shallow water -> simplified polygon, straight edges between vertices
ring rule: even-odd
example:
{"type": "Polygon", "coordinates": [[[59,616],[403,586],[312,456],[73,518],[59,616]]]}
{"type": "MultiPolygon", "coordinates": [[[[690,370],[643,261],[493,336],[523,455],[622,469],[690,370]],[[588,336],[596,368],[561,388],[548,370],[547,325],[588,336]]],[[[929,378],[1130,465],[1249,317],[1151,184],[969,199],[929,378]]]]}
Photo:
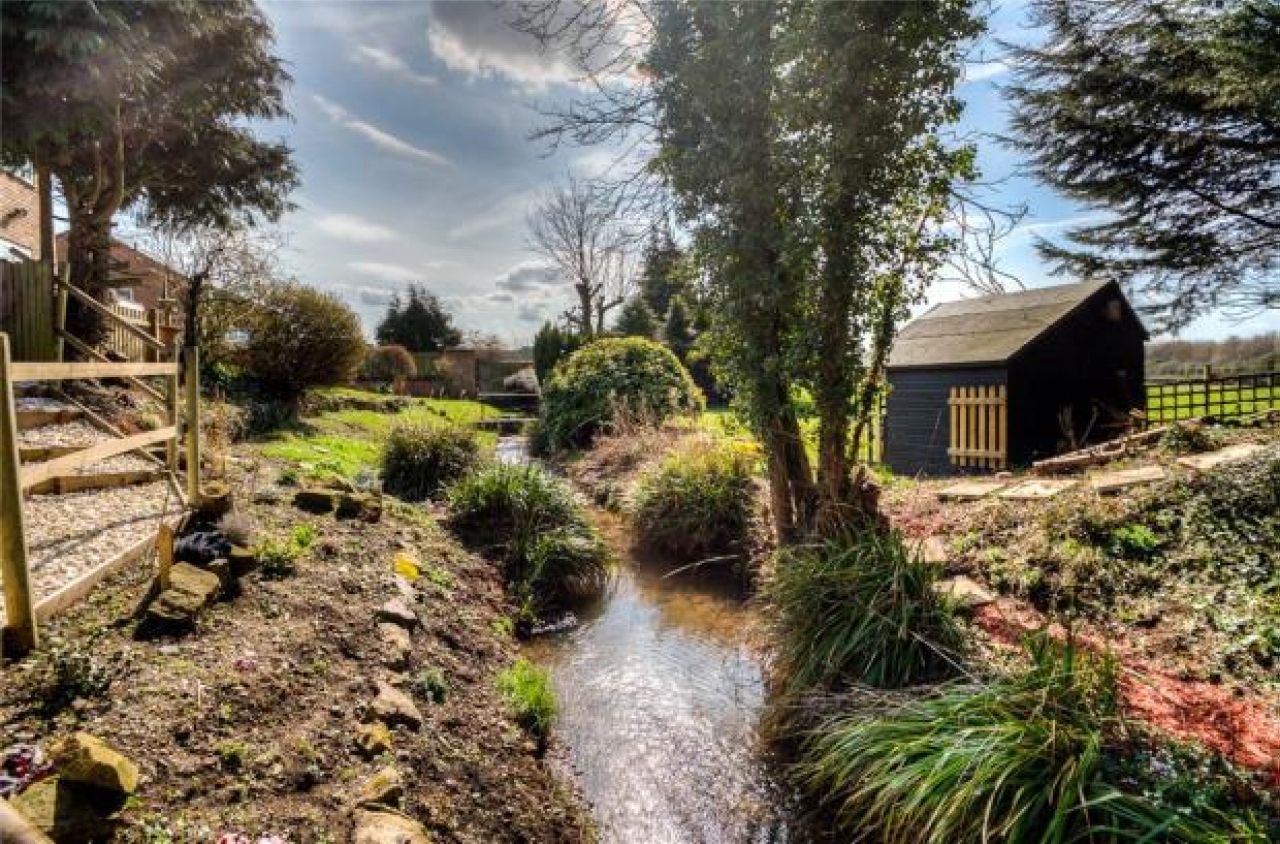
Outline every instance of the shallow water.
{"type": "Polygon", "coordinates": [[[621,562],[612,587],[602,599],[580,612],[581,624],[570,631],[536,639],[527,646],[528,655],[551,670],[562,712],[555,735],[566,745],[576,778],[595,812],[604,844],[728,844],[798,841],[788,830],[781,791],[770,778],[757,727],[764,700],[761,663],[747,641],[752,619],[735,583],[693,572],[663,577],[675,566],[632,549],[628,531],[618,518],[600,513],[598,524],[621,562]]]}

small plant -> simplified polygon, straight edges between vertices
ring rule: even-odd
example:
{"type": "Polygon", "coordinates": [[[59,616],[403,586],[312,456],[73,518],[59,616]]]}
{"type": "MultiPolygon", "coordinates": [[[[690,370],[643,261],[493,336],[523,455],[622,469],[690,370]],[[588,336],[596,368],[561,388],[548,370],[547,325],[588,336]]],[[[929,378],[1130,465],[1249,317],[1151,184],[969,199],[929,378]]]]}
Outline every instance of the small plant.
{"type": "Polygon", "coordinates": [[[1153,556],[1160,544],[1159,538],[1151,528],[1142,523],[1129,523],[1117,527],[1111,531],[1111,550],[1114,555],[1123,559],[1147,559],[1153,556]]]}
{"type": "Polygon", "coordinates": [[[266,579],[282,579],[295,573],[297,561],[313,543],[316,537],[315,529],[306,523],[295,526],[288,540],[269,538],[262,541],[257,548],[261,576],[266,579]]]}
{"type": "Polygon", "coordinates": [[[249,748],[245,743],[234,741],[228,741],[217,744],[214,749],[216,755],[223,769],[230,772],[237,772],[243,769],[249,753],[249,748]]]}
{"type": "Polygon", "coordinates": [[[753,514],[755,494],[751,462],[742,451],[727,443],[711,443],[699,440],[671,455],[639,479],[632,501],[633,516],[640,537],[656,547],[680,555],[697,555],[726,552],[737,547],[745,540],[753,514]]]}
{"type": "Polygon", "coordinates": [[[296,466],[288,466],[281,470],[277,478],[277,483],[282,486],[297,487],[300,482],[300,475],[296,466]]]}
{"type": "Polygon", "coordinates": [[[608,548],[593,529],[581,524],[542,533],[529,546],[525,554],[526,570],[522,575],[528,582],[532,592],[540,601],[554,605],[599,594],[608,579],[608,548]]]}
{"type": "Polygon", "coordinates": [[[510,667],[500,672],[497,679],[498,690],[516,722],[541,743],[545,743],[558,713],[558,706],[551,683],[550,677],[546,670],[522,657],[510,667]]]}
{"type": "Polygon", "coordinates": [[[1203,424],[1188,422],[1179,422],[1171,425],[1160,438],[1160,449],[1170,454],[1183,455],[1201,453],[1213,450],[1218,444],[1217,439],[1203,424]]]}
{"type": "Polygon", "coordinates": [[[427,426],[403,426],[393,429],[388,435],[382,454],[382,476],[385,490],[406,500],[422,500],[437,496],[444,486],[462,476],[476,466],[480,461],[479,441],[472,430],[457,425],[447,424],[427,426]]]}
{"type": "Polygon", "coordinates": [[[438,588],[445,591],[449,591],[453,589],[455,585],[455,581],[453,576],[449,571],[438,565],[432,565],[425,570],[424,575],[427,581],[438,588]]]}
{"type": "Polygon", "coordinates": [[[105,696],[114,680],[120,675],[123,668],[101,650],[95,636],[87,642],[78,644],[56,640],[38,657],[33,674],[32,688],[46,710],[57,711],[78,699],[93,699],[105,696]]]}
{"type": "Polygon", "coordinates": [[[315,528],[309,524],[304,523],[296,526],[292,532],[292,541],[295,546],[302,550],[308,549],[314,542],[317,536],[315,528]]]}
{"type": "Polygon", "coordinates": [[[819,544],[784,551],[767,592],[775,611],[775,640],[778,645],[779,667],[787,690],[795,694],[818,688],[832,689],[851,683],[894,689],[943,677],[952,667],[951,656],[961,647],[961,634],[950,608],[934,589],[936,571],[906,548],[899,534],[864,530],[819,544]]]}
{"type": "Polygon", "coordinates": [[[419,695],[430,700],[437,705],[445,702],[448,692],[447,683],[442,673],[437,669],[427,669],[420,672],[414,680],[415,688],[419,695]]]}
{"type": "Polygon", "coordinates": [[[510,617],[503,616],[494,619],[492,623],[492,628],[496,636],[502,639],[509,639],[513,637],[515,632],[515,622],[510,617]]]}

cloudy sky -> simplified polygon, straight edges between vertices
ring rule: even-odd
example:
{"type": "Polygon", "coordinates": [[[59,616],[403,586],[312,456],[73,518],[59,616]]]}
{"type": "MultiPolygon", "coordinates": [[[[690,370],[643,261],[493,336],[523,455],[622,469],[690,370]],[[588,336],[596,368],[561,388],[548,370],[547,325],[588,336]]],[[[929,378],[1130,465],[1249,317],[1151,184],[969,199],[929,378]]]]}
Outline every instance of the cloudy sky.
{"type": "MultiPolygon", "coordinates": [[[[534,42],[507,26],[510,10],[488,2],[337,3],[292,1],[263,4],[275,26],[279,50],[295,80],[288,95],[293,121],[265,126],[264,135],[283,135],[296,151],[304,182],[294,198],[300,208],[282,222],[290,243],[288,262],[301,280],[333,291],[355,306],[371,331],[392,292],[415,281],[446,298],[462,327],[492,333],[509,343],[525,343],[543,319],[563,311],[566,290],[544,271],[525,245],[525,218],[541,192],[567,172],[594,175],[607,168],[615,153],[606,149],[572,149],[553,154],[528,135],[544,122],[536,108],[568,100],[575,93],[574,73],[560,57],[541,53],[534,42]]],[[[1000,181],[996,194],[1006,205],[1026,204],[1030,213],[1001,246],[1002,266],[1032,286],[1050,282],[1031,247],[1033,233],[1052,233],[1088,214],[1017,174],[1019,160],[990,137],[1004,127],[1006,107],[996,86],[1007,76],[996,47],[981,44],[960,93],[968,104],[962,130],[988,133],[979,144],[984,178],[1000,181]]],[[[1024,9],[1009,1],[992,18],[992,32],[1008,40],[1027,39],[1024,9]]],[[[1190,329],[1188,337],[1280,328],[1280,317],[1231,326],[1210,317],[1190,329]]],[[[954,285],[939,285],[935,300],[965,295],[954,285]]]]}

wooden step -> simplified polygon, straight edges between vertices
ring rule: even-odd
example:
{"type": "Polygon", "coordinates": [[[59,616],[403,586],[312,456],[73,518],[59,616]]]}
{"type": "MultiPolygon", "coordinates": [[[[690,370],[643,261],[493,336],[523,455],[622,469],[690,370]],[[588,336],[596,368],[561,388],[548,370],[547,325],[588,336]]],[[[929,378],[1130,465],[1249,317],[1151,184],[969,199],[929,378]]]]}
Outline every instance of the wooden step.
{"type": "Polygon", "coordinates": [[[134,471],[99,473],[95,474],[56,476],[39,482],[28,488],[28,493],[40,495],[57,494],[121,487],[154,482],[166,478],[167,472],[159,470],[132,470],[134,471]]]}
{"type": "Polygon", "coordinates": [[[29,430],[56,424],[64,424],[83,418],[83,412],[75,408],[66,408],[57,410],[17,410],[17,430],[29,430]]]}
{"type": "Polygon", "coordinates": [[[35,446],[19,446],[20,459],[24,463],[41,462],[63,456],[88,447],[87,445],[35,446]]]}

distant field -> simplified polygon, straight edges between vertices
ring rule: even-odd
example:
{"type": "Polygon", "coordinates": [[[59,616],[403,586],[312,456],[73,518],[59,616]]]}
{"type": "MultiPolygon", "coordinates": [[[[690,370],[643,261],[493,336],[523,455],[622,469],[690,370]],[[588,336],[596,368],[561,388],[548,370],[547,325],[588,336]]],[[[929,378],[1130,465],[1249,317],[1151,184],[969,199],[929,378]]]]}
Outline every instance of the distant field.
{"type": "Polygon", "coordinates": [[[1208,415],[1224,418],[1244,416],[1280,407],[1280,383],[1251,385],[1247,384],[1186,382],[1175,384],[1147,384],[1147,411],[1150,422],[1155,424],[1208,415]]]}

